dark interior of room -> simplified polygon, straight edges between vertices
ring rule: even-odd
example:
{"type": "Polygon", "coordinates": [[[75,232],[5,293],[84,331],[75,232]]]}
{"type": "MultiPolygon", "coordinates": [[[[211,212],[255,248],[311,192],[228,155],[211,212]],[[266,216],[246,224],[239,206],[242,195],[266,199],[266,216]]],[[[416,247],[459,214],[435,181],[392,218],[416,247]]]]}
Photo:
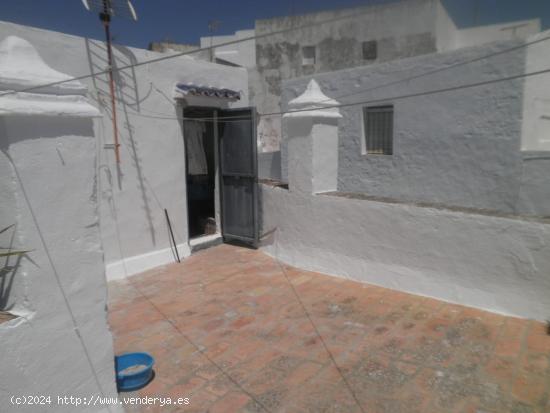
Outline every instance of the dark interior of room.
{"type": "Polygon", "coordinates": [[[214,115],[214,108],[190,107],[184,109],[184,136],[186,152],[186,172],[189,228],[190,238],[216,233],[215,212],[215,173],[216,169],[215,160],[214,122],[209,120],[201,120],[205,118],[212,119],[214,115]],[[197,118],[197,120],[188,120],[191,118],[197,118]]]}

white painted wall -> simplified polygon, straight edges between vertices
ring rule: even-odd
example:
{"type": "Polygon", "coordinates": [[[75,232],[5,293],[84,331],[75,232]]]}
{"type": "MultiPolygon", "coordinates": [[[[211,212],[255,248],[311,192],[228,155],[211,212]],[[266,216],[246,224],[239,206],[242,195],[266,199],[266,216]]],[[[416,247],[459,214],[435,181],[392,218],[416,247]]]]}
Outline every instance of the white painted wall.
{"type": "Polygon", "coordinates": [[[540,19],[531,19],[483,26],[479,26],[465,29],[461,29],[456,32],[455,44],[455,48],[461,48],[479,45],[492,42],[506,40],[524,40],[530,36],[540,32],[541,28],[540,19]]]}
{"type": "Polygon", "coordinates": [[[442,52],[456,49],[456,35],[457,29],[456,25],[448,13],[441,1],[437,1],[435,4],[436,10],[436,21],[435,25],[436,45],[438,51],[442,52]]]}
{"type": "MultiPolygon", "coordinates": [[[[1,288],[1,307],[20,317],[0,325],[1,355],[0,402],[5,410],[36,411],[36,406],[26,405],[19,408],[11,403],[11,397],[27,395],[51,396],[52,407],[57,406],[57,396],[70,395],[77,397],[112,396],[116,394],[112,338],[107,325],[105,273],[99,227],[96,193],[95,142],[92,118],[100,112],[86,101],[86,87],[75,80],[29,93],[20,91],[30,86],[66,79],[70,77],[49,67],[29,42],[11,35],[0,43],[0,91],[16,92],[0,98],[0,168],[2,172],[0,206],[0,226],[15,225],[13,248],[31,250],[25,257],[11,258],[1,264],[3,270],[1,288]]],[[[10,244],[9,234],[3,234],[3,247],[10,244]]],[[[102,411],[102,406],[81,410],[102,411]]]]}
{"type": "MultiPolygon", "coordinates": [[[[550,311],[550,219],[531,219],[439,207],[427,207],[405,202],[383,202],[364,195],[351,198],[327,194],[316,194],[315,181],[326,181],[326,171],[312,166],[320,156],[313,148],[326,133],[326,118],[320,116],[327,109],[291,113],[285,115],[289,165],[288,172],[289,190],[261,185],[261,233],[276,234],[264,240],[264,250],[285,262],[301,268],[337,275],[364,282],[511,315],[546,320],[550,311]]],[[[318,95],[323,95],[313,79],[304,93],[290,102],[291,110],[299,101],[312,108],[311,89],[314,84],[318,95]]],[[[329,158],[339,149],[330,145],[320,145],[324,157],[329,158]]],[[[533,201],[533,188],[529,188],[523,196],[523,203],[533,201]]],[[[535,188],[541,183],[531,178],[528,182],[535,188]]]]}
{"type": "MultiPolygon", "coordinates": [[[[508,82],[490,83],[482,86],[403,99],[391,98],[516,75],[525,71],[525,48],[521,48],[521,41],[508,41],[443,53],[439,53],[314,75],[325,94],[345,103],[377,101],[366,105],[394,104],[393,133],[393,155],[387,156],[364,154],[363,105],[353,105],[340,108],[343,118],[339,123],[338,190],[346,192],[363,192],[372,195],[404,200],[522,213],[517,204],[523,165],[520,150],[523,104],[522,96],[523,78],[508,82]],[[450,65],[479,59],[473,63],[443,70],[450,65]],[[480,58],[490,54],[496,55],[489,59],[480,58]],[[441,71],[425,76],[420,76],[435,70],[441,71]],[[501,53],[510,47],[515,51],[501,53]],[[401,81],[415,76],[419,76],[409,81],[401,81]]],[[[289,101],[303,92],[312,77],[306,77],[284,82],[283,101],[289,101]]],[[[283,178],[286,174],[286,140],[282,141],[283,178]]],[[[546,215],[540,208],[537,214],[546,215]]]]}
{"type": "Polygon", "coordinates": [[[530,221],[512,218],[480,215],[410,205],[341,198],[327,195],[305,195],[262,184],[262,234],[276,229],[275,236],[261,249],[287,263],[302,268],[348,278],[363,282],[510,315],[545,320],[550,311],[550,222],[530,221]]]}
{"type": "MultiPolygon", "coordinates": [[[[548,73],[524,79],[524,100],[522,134],[522,142],[521,146],[523,151],[550,151],[550,73],[548,73]]],[[[526,66],[525,71],[528,73],[549,69],[548,58],[550,51],[550,40],[546,40],[534,44],[528,47],[526,54],[526,66]]],[[[550,31],[545,31],[528,38],[527,41],[532,42],[550,37],[550,31]]]]}
{"type": "MultiPolygon", "coordinates": [[[[12,311],[23,317],[0,325],[0,340],[2,344],[0,355],[0,402],[8,412],[11,405],[9,399],[11,395],[71,395],[83,397],[93,394],[116,395],[112,340],[107,324],[105,273],[94,184],[96,176],[95,163],[95,142],[92,119],[82,119],[15,116],[0,119],[2,150],[0,157],[1,170],[10,172],[1,181],[10,181],[15,201],[5,204],[4,191],[0,201],[0,215],[13,215],[2,224],[17,223],[17,246],[32,249],[15,274],[9,301],[15,306],[12,311]],[[65,293],[101,384],[99,389],[77,336],[61,290],[56,279],[56,273],[65,293]]],[[[37,411],[29,405],[16,411],[37,411]]],[[[99,407],[84,411],[101,411],[99,407]]]]}
{"type": "Polygon", "coordinates": [[[255,33],[254,29],[242,30],[237,31],[232,35],[211,36],[201,37],[200,40],[200,48],[206,48],[233,41],[238,41],[238,43],[225,46],[214,47],[214,56],[243,67],[250,68],[254,67],[256,64],[256,55],[255,40],[242,40],[247,38],[254,37],[255,33]]]}
{"type": "MultiPolygon", "coordinates": [[[[247,70],[217,65],[182,57],[117,73],[117,109],[121,148],[121,165],[115,165],[113,149],[104,149],[104,144],[113,143],[108,85],[105,74],[83,80],[92,102],[104,115],[99,119],[77,118],[83,113],[68,113],[55,107],[48,113],[64,116],[14,115],[0,117],[0,190],[0,225],[17,224],[16,246],[34,249],[29,260],[23,260],[16,274],[8,303],[21,318],[0,325],[1,354],[0,403],[9,407],[9,396],[15,394],[88,395],[101,393],[115,395],[112,339],[106,321],[106,287],[105,268],[113,276],[126,275],[173,261],[163,210],[167,207],[182,255],[189,254],[187,223],[184,138],[180,124],[181,105],[247,106],[247,70]],[[242,101],[233,103],[206,98],[191,98],[175,103],[172,94],[175,82],[186,82],[241,91],[242,101]],[[92,374],[62,295],[63,289],[99,378],[100,390],[92,374]]],[[[31,43],[48,66],[72,77],[106,69],[105,48],[103,42],[8,23],[0,21],[0,41],[9,36],[17,36],[31,43]]],[[[115,46],[115,65],[125,65],[160,56],[154,52],[115,46]]],[[[56,100],[50,93],[46,99],[56,100]]]]}
{"type": "MultiPolygon", "coordinates": [[[[181,108],[173,98],[173,88],[176,81],[241,91],[241,101],[230,103],[212,98],[190,98],[181,104],[220,107],[239,107],[248,105],[247,69],[218,65],[184,56],[149,65],[145,65],[121,71],[117,77],[117,112],[120,143],[121,164],[116,166],[113,149],[104,149],[104,145],[113,143],[110,102],[107,75],[82,80],[90,88],[90,95],[105,116],[94,122],[94,134],[97,140],[98,195],[101,230],[108,276],[114,279],[173,261],[163,207],[168,209],[181,256],[189,255],[188,239],[184,140],[180,122],[181,108]]],[[[50,66],[73,76],[106,70],[105,47],[103,42],[4,22],[0,22],[0,40],[9,35],[16,35],[31,42],[50,66]]],[[[114,55],[116,64],[120,66],[142,61],[164,55],[146,50],[115,46],[114,55]]]]}

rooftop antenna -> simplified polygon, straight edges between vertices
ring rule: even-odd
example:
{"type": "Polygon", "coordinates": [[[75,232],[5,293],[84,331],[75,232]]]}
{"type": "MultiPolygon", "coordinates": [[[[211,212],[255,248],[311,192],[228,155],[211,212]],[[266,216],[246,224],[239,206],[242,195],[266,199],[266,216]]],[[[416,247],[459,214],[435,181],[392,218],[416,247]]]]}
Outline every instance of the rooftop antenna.
{"type": "Polygon", "coordinates": [[[113,16],[126,18],[137,21],[137,16],[133,6],[129,0],[82,0],[84,7],[89,11],[99,12],[99,17],[104,27],[107,47],[108,66],[109,82],[111,99],[115,156],[118,165],[120,162],[120,155],[116,111],[115,91],[113,71],[113,66],[112,47],[111,43],[112,39],[110,32],[110,21],[113,16]]]}
{"type": "Polygon", "coordinates": [[[478,26],[479,24],[479,16],[480,12],[479,7],[479,2],[478,0],[474,0],[473,3],[473,24],[474,26],[478,26]]]}
{"type": "Polygon", "coordinates": [[[213,40],[214,32],[216,32],[221,22],[218,20],[210,20],[208,23],[208,30],[210,34],[210,45],[209,52],[210,62],[213,62],[214,60],[213,40]]]}

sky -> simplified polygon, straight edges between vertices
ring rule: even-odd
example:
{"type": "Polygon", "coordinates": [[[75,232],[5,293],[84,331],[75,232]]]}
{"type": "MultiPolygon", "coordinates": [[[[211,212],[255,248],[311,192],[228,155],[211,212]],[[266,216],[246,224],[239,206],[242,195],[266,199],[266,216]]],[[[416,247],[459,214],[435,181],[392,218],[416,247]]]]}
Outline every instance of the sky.
{"type": "MultiPolygon", "coordinates": [[[[255,19],[298,14],[321,10],[351,7],[376,3],[385,3],[397,0],[132,0],[138,16],[138,22],[115,18],[112,23],[112,34],[116,43],[137,47],[146,48],[151,41],[169,40],[181,43],[198,44],[200,36],[209,36],[208,26],[210,21],[219,21],[216,33],[220,35],[232,33],[237,30],[253,28],[255,19]]],[[[103,39],[103,29],[96,14],[86,11],[80,0],[2,0],[0,15],[1,20],[97,39],[103,39]]],[[[540,17],[543,29],[550,29],[550,0],[443,0],[444,5],[455,22],[459,27],[468,27],[479,24],[487,24],[540,17]]]]}

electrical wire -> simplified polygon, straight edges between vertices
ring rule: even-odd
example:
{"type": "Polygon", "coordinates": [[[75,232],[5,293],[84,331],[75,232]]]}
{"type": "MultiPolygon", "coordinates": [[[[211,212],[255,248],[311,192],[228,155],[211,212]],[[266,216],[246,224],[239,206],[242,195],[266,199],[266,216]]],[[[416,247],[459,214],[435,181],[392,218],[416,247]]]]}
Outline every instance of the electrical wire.
{"type": "MultiPolygon", "coordinates": [[[[535,40],[475,58],[419,74],[348,94],[337,96],[331,99],[340,99],[361,94],[386,87],[431,75],[462,66],[521,49],[550,39],[550,35],[543,38],[535,40]]],[[[252,36],[223,43],[213,46],[214,47],[221,47],[247,41],[258,39],[328,23],[332,22],[361,16],[370,13],[370,9],[362,13],[356,13],[352,15],[341,16],[336,18],[297,27],[293,27],[256,36],[252,36]]],[[[142,65],[153,63],[195,53],[206,50],[210,50],[213,47],[206,47],[148,60],[114,68],[113,71],[120,71],[142,65]]],[[[109,73],[109,69],[107,70],[71,78],[64,80],[35,86],[17,91],[7,91],[0,93],[0,97],[4,96],[38,89],[64,83],[75,80],[79,80],[103,74],[109,73]]],[[[237,121],[238,117],[198,118],[188,118],[168,115],[164,118],[162,113],[158,113],[158,117],[150,115],[140,114],[140,116],[161,119],[165,119],[169,120],[173,119],[203,121],[223,121],[226,119],[233,121],[237,121]]],[[[329,108],[350,106],[388,100],[401,99],[409,97],[420,96],[416,94],[407,95],[375,100],[328,106],[324,108],[313,108],[308,110],[320,110],[329,108]]],[[[260,114],[256,116],[270,116],[283,115],[287,113],[304,111],[306,110],[294,110],[290,111],[275,112],[260,114]]],[[[457,90],[460,87],[456,87],[426,92],[422,94],[430,94],[453,90],[457,90]]],[[[546,71],[540,71],[531,73],[524,74],[525,77],[546,73],[546,71]]],[[[474,84],[461,86],[460,88],[473,87],[483,84],[481,82],[474,84]]],[[[510,80],[509,77],[494,81],[501,81],[510,80]]],[[[249,117],[243,117],[242,120],[249,120],[249,117]]]]}
{"type": "MultiPolygon", "coordinates": [[[[525,73],[478,82],[430,90],[401,95],[392,96],[355,102],[333,104],[320,107],[297,109],[276,112],[260,113],[256,114],[256,118],[280,116],[287,114],[306,112],[314,112],[314,111],[348,107],[361,105],[382,103],[416,97],[424,96],[452,91],[477,87],[507,81],[515,80],[545,74],[550,72],[550,68],[546,68],[538,71],[525,73]]],[[[189,118],[174,116],[154,116],[146,115],[136,112],[132,115],[161,119],[172,120],[176,119],[181,120],[208,121],[214,122],[218,119],[227,120],[235,119],[235,117],[230,117],[210,118],[206,117],[202,118],[189,118]]],[[[251,120],[251,117],[243,117],[242,121],[251,120]]]]}
{"type": "MultiPolygon", "coordinates": [[[[550,36],[540,38],[532,41],[484,55],[479,57],[449,65],[444,67],[432,70],[408,77],[369,88],[360,90],[352,93],[340,95],[319,102],[329,101],[333,99],[340,99],[358,95],[390,86],[401,83],[409,82],[409,81],[428,76],[470,64],[515,51],[545,41],[550,40],[550,36]]],[[[226,118],[228,123],[233,121],[250,120],[251,118],[247,116],[243,117],[236,116],[228,117],[209,118],[205,117],[201,118],[190,118],[175,116],[160,112],[146,111],[150,114],[145,114],[141,112],[134,112],[135,116],[147,117],[155,119],[159,119],[174,120],[172,119],[183,120],[207,121],[216,122],[214,121],[224,122],[226,118]]],[[[282,115],[289,112],[281,112],[282,115]]],[[[270,114],[263,114],[265,116],[270,114]]]]}
{"type": "Polygon", "coordinates": [[[89,74],[72,77],[67,79],[30,87],[22,89],[18,91],[7,91],[0,94],[0,96],[8,95],[20,92],[27,92],[38,89],[54,86],[72,81],[81,80],[99,75],[108,74],[111,69],[113,73],[136,67],[150,64],[197,53],[203,51],[209,51],[214,48],[224,47],[248,41],[256,40],[278,35],[294,31],[301,30],[334,22],[344,20],[355,18],[372,13],[370,6],[366,11],[350,14],[307,24],[300,25],[299,27],[292,27],[257,35],[247,37],[218,44],[211,47],[210,46],[159,57],[134,63],[89,74]]]}
{"type": "MultiPolygon", "coordinates": [[[[371,12],[370,8],[367,12],[341,16],[336,18],[258,35],[227,42],[208,47],[161,57],[81,76],[77,76],[61,81],[52,82],[27,88],[17,91],[9,91],[1,93],[0,97],[39,89],[109,73],[110,70],[117,71],[159,62],[212,49],[216,47],[224,47],[242,42],[260,39],[272,36],[347,19],[355,18],[371,12]]],[[[257,114],[261,117],[280,116],[285,114],[345,107],[411,98],[475,87],[505,81],[509,81],[549,73],[550,68],[542,70],[480,82],[390,97],[327,106],[320,108],[303,109],[257,114]]],[[[336,97],[338,99],[365,93],[374,90],[431,75],[520,49],[550,39],[550,36],[494,53],[420,74],[349,94],[336,97]]],[[[71,317],[75,332],[81,344],[100,392],[104,394],[86,346],[80,333],[77,322],[44,239],[31,208],[31,212],[41,240],[66,306],[71,317]]],[[[280,267],[302,307],[334,364],[361,410],[363,409],[334,359],[331,353],[289,279],[283,267],[277,260],[280,267]]],[[[231,381],[267,412],[267,409],[211,359],[172,322],[145,296],[141,294],[153,305],[182,336],[213,364],[231,381]]],[[[132,115],[162,119],[173,119],[203,121],[227,121],[238,122],[252,119],[244,117],[241,121],[238,117],[210,118],[165,117],[136,113],[132,115]]]]}
{"type": "Polygon", "coordinates": [[[126,278],[131,286],[166,320],[177,333],[201,355],[238,389],[247,396],[265,412],[270,413],[270,410],[262,403],[252,393],[248,391],[234,378],[228,373],[215,361],[205,352],[204,348],[196,344],[188,335],[183,332],[173,320],[166,314],[146,295],[137,286],[130,278],[126,278]]]}
{"type": "Polygon", "coordinates": [[[375,86],[371,88],[365,89],[349,94],[334,97],[331,99],[339,99],[356,95],[372,91],[402,83],[449,70],[484,60],[497,56],[509,53],[545,41],[550,40],[550,36],[548,36],[543,38],[523,43],[519,45],[501,50],[468,60],[463,61],[436,69],[427,71],[422,73],[405,78],[375,86]]]}
{"type": "MultiPolygon", "coordinates": [[[[259,39],[316,26],[361,16],[370,13],[370,10],[363,13],[357,13],[323,21],[290,28],[249,37],[218,44],[217,45],[178,53],[114,68],[112,68],[113,73],[131,68],[192,54],[218,47],[222,47],[248,41],[259,39]]],[[[503,54],[533,45],[550,39],[550,36],[523,43],[519,45],[476,58],[444,67],[406,78],[384,84],[365,90],[356,92],[352,94],[339,96],[334,98],[341,98],[358,94],[374,90],[441,72],[503,54]]],[[[0,97],[4,96],[53,86],[76,80],[81,80],[103,74],[108,74],[110,69],[85,75],[72,77],[65,80],[48,83],[27,88],[17,91],[7,91],[0,93],[0,97]]]]}
{"type": "MultiPolygon", "coordinates": [[[[296,289],[292,283],[285,269],[283,264],[281,264],[277,255],[275,255],[274,259],[287,282],[295,297],[301,307],[303,312],[310,323],[321,343],[323,347],[337,371],[356,404],[362,413],[366,413],[366,411],[363,407],[354,391],[337,362],[334,356],[326,343],[317,326],[306,307],[296,289]]],[[[278,244],[276,242],[276,249],[278,244]]]]}
{"type": "MultiPolygon", "coordinates": [[[[364,89],[352,93],[336,96],[319,102],[322,102],[354,96],[397,84],[406,82],[449,70],[515,51],[539,43],[550,40],[550,36],[545,37],[491,53],[475,58],[469,60],[458,62],[454,64],[425,72],[405,78],[390,82],[370,88],[364,89]]],[[[140,113],[135,115],[146,117],[171,120],[173,119],[217,122],[215,121],[224,122],[227,118],[227,122],[246,120],[250,120],[250,117],[227,117],[209,118],[205,117],[201,118],[188,118],[176,116],[176,117],[167,114],[156,112],[149,112],[154,115],[148,115],[140,113]]],[[[353,105],[366,104],[380,101],[395,100],[410,97],[417,96],[416,94],[406,95],[368,101],[364,101],[320,108],[313,108],[308,110],[321,110],[333,107],[342,107],[346,105],[353,105]]],[[[282,115],[293,112],[298,112],[301,110],[292,110],[288,111],[276,112],[261,114],[257,114],[257,117],[268,116],[282,115]]],[[[449,90],[455,90],[457,89],[444,88],[442,89],[422,93],[430,94],[437,93],[449,90]]],[[[546,73],[545,71],[522,74],[526,77],[546,73]]],[[[467,85],[462,85],[464,88],[482,85],[479,81],[478,83],[467,85]]],[[[489,82],[509,80],[507,77],[489,82]]]]}
{"type": "MultiPolygon", "coordinates": [[[[94,380],[101,395],[105,398],[105,393],[93,362],[90,353],[82,335],[81,331],[64,286],[45,238],[31,202],[18,170],[10,155],[6,155],[12,166],[16,178],[19,184],[23,198],[26,204],[40,242],[42,245],[49,265],[53,273],[55,282],[63,299],[64,304],[70,319],[75,334],[79,342],[91,371],[94,380]]],[[[111,407],[107,406],[108,412],[112,411],[111,407]]]]}
{"type": "Polygon", "coordinates": [[[318,110],[324,110],[334,108],[338,108],[354,106],[366,104],[373,104],[405,99],[415,97],[423,96],[440,93],[482,86],[495,83],[514,80],[534,76],[545,74],[550,72],[550,68],[542,70],[514,75],[505,77],[467,84],[448,87],[420,92],[374,99],[357,102],[345,103],[325,106],[317,108],[303,109],[297,109],[286,111],[275,112],[260,114],[257,116],[264,117],[275,116],[293,113],[306,112],[318,110]]]}

